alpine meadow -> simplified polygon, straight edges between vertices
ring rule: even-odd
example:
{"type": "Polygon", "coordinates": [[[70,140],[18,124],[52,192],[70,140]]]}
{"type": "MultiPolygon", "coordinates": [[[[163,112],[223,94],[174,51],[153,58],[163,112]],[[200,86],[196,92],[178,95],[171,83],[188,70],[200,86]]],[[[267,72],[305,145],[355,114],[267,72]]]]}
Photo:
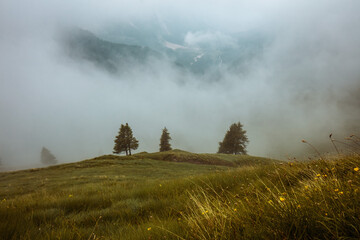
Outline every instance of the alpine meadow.
{"type": "Polygon", "coordinates": [[[289,0],[164,1],[150,0],[119,1],[1,0],[0,7],[0,240],[60,240],[143,240],[174,239],[178,240],[289,239],[360,239],[360,33],[360,2],[355,0],[289,0]]]}

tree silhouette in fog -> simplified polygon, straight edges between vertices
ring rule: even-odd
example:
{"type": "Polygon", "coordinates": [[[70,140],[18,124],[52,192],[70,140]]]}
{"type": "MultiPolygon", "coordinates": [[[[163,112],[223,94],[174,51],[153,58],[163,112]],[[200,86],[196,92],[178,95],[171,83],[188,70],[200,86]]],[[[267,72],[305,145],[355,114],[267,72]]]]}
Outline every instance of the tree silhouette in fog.
{"type": "Polygon", "coordinates": [[[219,142],[219,148],[218,153],[233,154],[247,154],[246,147],[246,146],[249,141],[246,135],[246,131],[244,130],[243,129],[243,125],[239,122],[231,125],[229,129],[226,133],[222,142],[219,142]]]}
{"type": "Polygon", "coordinates": [[[159,143],[160,148],[159,150],[160,152],[172,150],[171,145],[169,142],[170,139],[171,141],[171,138],[166,127],[165,127],[162,132],[162,134],[160,140],[160,145],[159,143]]]}
{"type": "Polygon", "coordinates": [[[114,141],[115,143],[113,153],[119,154],[123,152],[127,153],[125,154],[127,155],[131,155],[131,150],[135,150],[139,147],[138,141],[133,135],[132,130],[128,124],[127,122],[124,126],[122,123],[118,133],[114,141]]]}
{"type": "Polygon", "coordinates": [[[57,163],[56,157],[50,152],[47,148],[43,147],[41,153],[41,163],[48,165],[52,165],[57,163]]]}

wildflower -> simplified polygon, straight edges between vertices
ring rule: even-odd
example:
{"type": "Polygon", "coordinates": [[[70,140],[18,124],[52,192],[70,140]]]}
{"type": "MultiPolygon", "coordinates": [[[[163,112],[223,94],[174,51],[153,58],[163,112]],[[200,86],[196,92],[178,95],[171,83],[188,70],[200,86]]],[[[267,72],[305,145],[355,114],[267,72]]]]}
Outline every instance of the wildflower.
{"type": "Polygon", "coordinates": [[[149,227],[148,226],[147,231],[150,231],[151,229],[151,227],[149,227]]]}
{"type": "Polygon", "coordinates": [[[297,208],[301,208],[301,205],[299,204],[298,203],[297,208]]]}
{"type": "Polygon", "coordinates": [[[71,194],[70,193],[68,197],[71,198],[74,196],[71,194]]]}
{"type": "Polygon", "coordinates": [[[344,194],[344,193],[342,191],[337,194],[342,195],[344,194]]]}
{"type": "Polygon", "coordinates": [[[329,213],[325,213],[325,216],[329,215],[327,214],[329,213]]]}
{"type": "Polygon", "coordinates": [[[317,176],[316,178],[315,176],[314,180],[318,180],[317,176]]]}
{"type": "Polygon", "coordinates": [[[336,192],[337,192],[340,190],[338,189],[333,190],[336,192]]]}
{"type": "Polygon", "coordinates": [[[273,201],[271,200],[268,201],[269,204],[273,204],[273,201]]]}
{"type": "Polygon", "coordinates": [[[279,198],[281,202],[284,202],[286,199],[283,197],[281,197],[279,198]]]}
{"type": "Polygon", "coordinates": [[[355,167],[353,170],[357,172],[358,170],[359,172],[359,167],[355,167]]]}
{"type": "Polygon", "coordinates": [[[204,211],[206,212],[202,212],[202,215],[206,214],[207,212],[208,214],[208,210],[204,211]]]}
{"type": "Polygon", "coordinates": [[[234,209],[235,213],[237,210],[235,207],[234,209]]]}
{"type": "Polygon", "coordinates": [[[315,176],[319,177],[322,175],[318,174],[315,176]]]}
{"type": "Polygon", "coordinates": [[[309,186],[306,185],[305,188],[305,190],[308,190],[309,186]]]}
{"type": "Polygon", "coordinates": [[[270,191],[270,188],[266,187],[266,190],[269,191],[270,191]]]}

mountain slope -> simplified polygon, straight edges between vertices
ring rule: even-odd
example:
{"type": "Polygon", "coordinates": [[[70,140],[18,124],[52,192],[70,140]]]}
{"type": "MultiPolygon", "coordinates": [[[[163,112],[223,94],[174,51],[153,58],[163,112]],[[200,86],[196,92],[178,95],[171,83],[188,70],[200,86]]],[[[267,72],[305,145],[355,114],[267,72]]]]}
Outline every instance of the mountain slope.
{"type": "MultiPolygon", "coordinates": [[[[223,156],[215,154],[194,154],[178,150],[161,153],[143,153],[130,156],[104,156],[75,163],[57,165],[46,168],[25,170],[13,172],[0,173],[0,216],[0,236],[5,239],[107,239],[147,239],[148,237],[135,232],[152,228],[148,225],[161,221],[168,221],[167,225],[178,224],[177,220],[172,218],[173,213],[177,216],[179,211],[186,211],[184,203],[188,201],[188,196],[187,192],[195,189],[197,184],[201,184],[205,179],[213,174],[227,174],[228,169],[239,169],[234,167],[224,166],[224,161],[240,160],[239,156],[229,156],[229,160],[223,156]],[[205,164],[193,164],[194,159],[201,159],[205,164]],[[211,160],[205,161],[208,155],[211,160]]],[[[249,166],[263,166],[262,163],[268,166],[273,161],[259,158],[260,162],[247,163],[245,168],[254,168],[249,166]]]]}
{"type": "Polygon", "coordinates": [[[149,59],[154,58],[160,59],[161,55],[157,52],[147,47],[115,43],[103,40],[99,38],[92,33],[78,28],[74,28],[72,29],[67,29],[62,32],[60,39],[60,43],[68,56],[78,60],[86,60],[101,68],[103,68],[112,73],[118,73],[125,70],[130,67],[138,66],[144,65],[149,59]]]}
{"type": "MultiPolygon", "coordinates": [[[[166,156],[176,156],[176,160],[186,161],[195,158],[205,158],[205,154],[195,154],[177,150],[169,152],[148,154],[144,153],[129,156],[105,156],[76,163],[59,165],[47,168],[5,173],[0,173],[0,236],[4,239],[148,239],[336,239],[359,239],[360,215],[360,159],[358,155],[337,157],[309,162],[280,163],[258,159],[265,164],[246,165],[241,168],[167,161],[166,156]]],[[[235,156],[211,154],[208,156],[233,162],[235,156]]]]}
{"type": "Polygon", "coordinates": [[[264,46],[266,45],[268,40],[264,37],[251,33],[229,36],[233,42],[232,44],[220,43],[204,44],[197,46],[185,46],[185,40],[177,37],[175,42],[171,42],[171,36],[167,35],[156,34],[157,30],[155,26],[144,32],[142,28],[136,28],[136,34],[134,35],[134,28],[128,29],[117,29],[111,34],[104,34],[110,41],[104,40],[90,32],[79,28],[69,28],[62,31],[59,38],[59,41],[66,55],[76,60],[84,60],[89,62],[102,69],[114,74],[124,72],[130,69],[143,67],[155,60],[160,60],[180,71],[188,71],[198,76],[205,75],[209,81],[221,79],[221,75],[224,70],[238,74],[244,74],[248,71],[249,64],[262,56],[264,46]],[[116,43],[116,41],[121,41],[121,43],[116,43]]]}

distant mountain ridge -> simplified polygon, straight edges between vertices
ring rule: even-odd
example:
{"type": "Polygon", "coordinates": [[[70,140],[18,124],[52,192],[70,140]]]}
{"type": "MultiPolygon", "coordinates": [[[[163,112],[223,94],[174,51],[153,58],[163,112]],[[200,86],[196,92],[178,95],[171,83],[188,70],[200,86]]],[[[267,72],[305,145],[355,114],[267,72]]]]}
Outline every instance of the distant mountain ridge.
{"type": "Polygon", "coordinates": [[[88,31],[77,28],[64,30],[61,36],[61,43],[67,55],[72,58],[86,60],[112,73],[117,73],[136,64],[144,64],[151,58],[161,59],[163,55],[147,47],[117,43],[106,41],[99,38],[94,34],[88,31]]]}
{"type": "MultiPolygon", "coordinates": [[[[221,71],[233,72],[237,74],[246,73],[249,62],[261,56],[266,39],[261,36],[253,35],[233,35],[236,43],[232,45],[191,47],[181,44],[180,40],[174,42],[166,40],[166,36],[158,36],[157,43],[149,31],[143,33],[139,28],[139,38],[145,38],[147,34],[151,40],[133,39],[133,42],[144,45],[131,45],[129,40],[124,43],[116,43],[108,40],[104,40],[89,31],[78,28],[71,28],[63,31],[60,38],[60,42],[67,56],[74,59],[88,61],[96,66],[113,74],[117,74],[138,67],[144,66],[152,60],[160,60],[168,63],[181,71],[187,71],[199,75],[207,74],[212,80],[221,79],[221,71]],[[151,46],[155,47],[155,51],[151,46]],[[145,45],[150,44],[152,46],[145,45]]],[[[124,37],[118,39],[126,39],[126,31],[118,31],[124,37]]],[[[114,39],[109,36],[108,39],[114,39]]],[[[129,35],[134,34],[130,32],[129,35]]]]}

